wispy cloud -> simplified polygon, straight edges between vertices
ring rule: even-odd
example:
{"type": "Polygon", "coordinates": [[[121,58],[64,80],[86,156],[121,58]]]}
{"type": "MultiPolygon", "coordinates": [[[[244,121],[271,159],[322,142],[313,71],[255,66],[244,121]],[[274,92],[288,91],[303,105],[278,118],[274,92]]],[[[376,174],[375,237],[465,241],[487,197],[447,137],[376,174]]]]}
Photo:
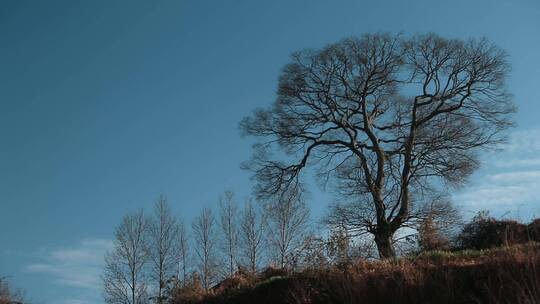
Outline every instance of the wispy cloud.
{"type": "Polygon", "coordinates": [[[454,194],[454,200],[468,210],[473,211],[484,209],[492,210],[499,214],[510,212],[515,216],[524,216],[528,219],[534,216],[540,216],[539,198],[540,188],[540,129],[535,128],[516,131],[510,135],[508,143],[503,146],[501,151],[489,153],[484,156],[482,169],[477,172],[469,185],[454,194]]]}
{"type": "Polygon", "coordinates": [[[516,159],[500,160],[495,162],[495,165],[500,168],[518,168],[523,167],[540,166],[540,156],[539,158],[523,159],[516,159]]]}
{"type": "Polygon", "coordinates": [[[64,299],[59,301],[58,303],[61,304],[96,304],[92,301],[86,300],[85,299],[73,298],[67,298],[69,299],[64,299]]]}
{"type": "Polygon", "coordinates": [[[103,268],[103,257],[106,251],[112,249],[112,241],[99,239],[86,239],[73,246],[60,248],[45,249],[39,250],[43,252],[39,261],[25,266],[23,271],[45,275],[51,279],[54,283],[65,287],[74,288],[79,291],[81,295],[85,294],[94,295],[87,298],[82,297],[74,299],[60,299],[58,303],[82,304],[95,303],[96,295],[99,296],[101,287],[100,274],[103,268]]]}

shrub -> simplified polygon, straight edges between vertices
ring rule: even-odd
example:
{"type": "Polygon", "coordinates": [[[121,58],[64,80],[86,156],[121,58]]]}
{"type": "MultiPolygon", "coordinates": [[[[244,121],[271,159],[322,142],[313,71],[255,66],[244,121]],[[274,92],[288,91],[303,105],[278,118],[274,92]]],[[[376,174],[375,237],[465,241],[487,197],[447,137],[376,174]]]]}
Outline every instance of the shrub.
{"type": "Polygon", "coordinates": [[[196,273],[192,273],[188,280],[184,285],[180,285],[175,288],[172,293],[173,303],[183,303],[187,304],[194,303],[199,303],[207,296],[207,292],[202,286],[199,275],[196,273]]]}
{"type": "Polygon", "coordinates": [[[540,220],[534,220],[530,225],[523,224],[513,220],[498,220],[491,217],[486,213],[479,213],[470,223],[466,224],[464,228],[458,237],[458,249],[483,249],[501,246],[506,246],[525,243],[531,241],[540,240],[540,220]]]}
{"type": "Polygon", "coordinates": [[[533,241],[540,242],[540,218],[536,219],[534,219],[527,227],[528,233],[528,237],[533,241]]]}
{"type": "Polygon", "coordinates": [[[439,230],[437,226],[431,216],[422,223],[418,231],[418,242],[419,248],[421,252],[427,251],[438,250],[445,250],[449,249],[450,245],[449,241],[439,230]]]}

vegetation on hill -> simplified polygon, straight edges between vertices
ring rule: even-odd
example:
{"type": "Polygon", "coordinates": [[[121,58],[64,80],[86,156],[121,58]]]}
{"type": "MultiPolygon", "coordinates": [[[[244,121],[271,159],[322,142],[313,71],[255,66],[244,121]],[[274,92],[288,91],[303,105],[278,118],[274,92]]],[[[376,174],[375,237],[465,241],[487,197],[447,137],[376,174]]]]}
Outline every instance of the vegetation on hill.
{"type": "Polygon", "coordinates": [[[218,303],[227,304],[260,303],[395,303],[401,304],[416,303],[509,303],[540,303],[540,246],[537,242],[528,244],[482,250],[466,250],[455,252],[435,251],[424,253],[414,258],[404,258],[397,260],[365,261],[306,270],[289,274],[267,271],[255,276],[240,274],[228,279],[208,294],[197,293],[194,289],[187,293],[185,288],[177,290],[173,303],[218,303]]]}
{"type": "Polygon", "coordinates": [[[403,304],[418,303],[540,303],[540,227],[538,218],[527,225],[515,221],[494,219],[482,213],[466,225],[455,241],[454,248],[447,250],[431,250],[409,255],[396,260],[368,260],[364,259],[308,268],[298,271],[270,268],[256,274],[239,271],[207,292],[202,288],[196,278],[186,285],[176,288],[172,293],[172,303],[213,303],[217,304],[240,303],[393,303],[403,304]],[[484,249],[466,249],[462,247],[468,243],[484,249]]]}

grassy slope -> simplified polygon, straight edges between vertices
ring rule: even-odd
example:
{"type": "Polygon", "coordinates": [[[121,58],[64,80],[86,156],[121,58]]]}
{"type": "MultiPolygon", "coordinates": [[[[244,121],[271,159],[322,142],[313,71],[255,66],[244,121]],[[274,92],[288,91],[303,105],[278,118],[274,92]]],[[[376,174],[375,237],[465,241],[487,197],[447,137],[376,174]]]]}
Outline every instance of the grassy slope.
{"type": "MultiPolygon", "coordinates": [[[[432,252],[413,258],[402,259],[397,261],[364,262],[321,269],[308,270],[283,276],[273,276],[269,278],[236,278],[228,288],[223,288],[204,298],[191,303],[254,303],[258,304],[297,303],[394,303],[398,304],[419,303],[518,303],[540,303],[540,246],[537,242],[528,244],[482,251],[468,250],[454,253],[442,252],[432,252]]],[[[187,303],[191,301],[184,300],[175,303],[187,303]]]]}

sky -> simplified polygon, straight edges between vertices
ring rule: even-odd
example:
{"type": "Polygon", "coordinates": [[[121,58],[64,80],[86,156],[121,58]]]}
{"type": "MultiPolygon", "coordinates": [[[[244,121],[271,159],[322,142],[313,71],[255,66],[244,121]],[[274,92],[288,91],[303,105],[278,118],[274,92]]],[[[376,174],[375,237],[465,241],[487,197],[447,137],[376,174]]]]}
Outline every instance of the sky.
{"type": "MultiPolygon", "coordinates": [[[[0,276],[8,276],[15,286],[25,289],[35,304],[102,304],[100,277],[104,251],[111,249],[114,229],[126,213],[142,208],[149,210],[160,193],[167,196],[175,214],[189,222],[204,206],[215,206],[220,193],[228,189],[234,190],[241,201],[250,195],[252,184],[249,173],[240,169],[240,163],[249,158],[252,141],[239,135],[238,122],[255,108],[267,106],[274,100],[279,71],[287,63],[292,52],[306,48],[318,48],[347,37],[377,32],[404,33],[433,32],[449,38],[485,37],[507,51],[512,69],[508,83],[518,109],[515,119],[517,123],[503,151],[484,154],[482,166],[465,187],[452,190],[454,200],[468,216],[481,209],[491,209],[494,215],[527,220],[540,214],[538,195],[540,188],[540,106],[538,88],[540,84],[540,4],[539,0],[369,1],[278,0],[268,1],[231,0],[227,1],[137,0],[49,1],[0,0],[0,276]]],[[[319,194],[311,202],[315,216],[322,214],[329,202],[329,195],[319,194]]]]}

